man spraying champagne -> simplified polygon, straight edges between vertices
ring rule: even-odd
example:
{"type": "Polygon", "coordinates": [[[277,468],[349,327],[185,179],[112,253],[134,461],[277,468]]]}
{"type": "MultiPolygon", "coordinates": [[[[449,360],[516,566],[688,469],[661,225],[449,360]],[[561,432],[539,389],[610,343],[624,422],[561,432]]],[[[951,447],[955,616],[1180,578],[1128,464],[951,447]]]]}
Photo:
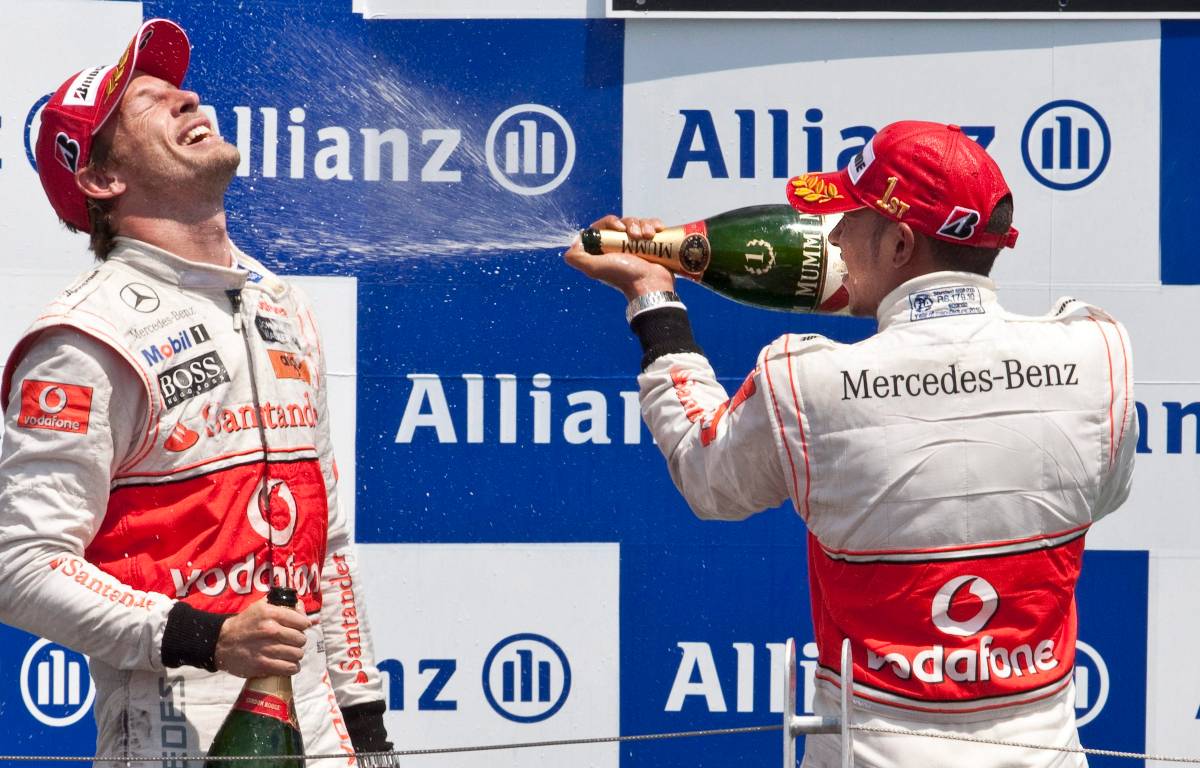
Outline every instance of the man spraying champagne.
{"type": "MultiPolygon", "coordinates": [[[[855,724],[1063,747],[1078,746],[1074,714],[1075,588],[1088,527],[1121,505],[1128,495],[1137,440],[1131,350],[1124,327],[1099,308],[1066,298],[1041,317],[1017,316],[1002,309],[988,274],[1001,249],[1016,245],[1011,193],[994,161],[956,126],[904,121],[884,127],[840,172],[792,178],[787,199],[801,213],[843,216],[828,238],[842,252],[850,313],[877,317],[878,333],[850,346],[815,335],[785,335],[766,346],[736,395],[730,400],[696,342],[670,270],[628,254],[589,254],[578,240],[564,255],[569,265],[620,290],[628,298],[630,325],[644,347],[640,391],[643,415],[682,495],[701,518],[739,520],[790,499],[809,529],[808,566],[819,665],[814,705],[818,714],[836,714],[840,685],[838,653],[844,637],[852,642],[855,724]]],[[[1054,767],[1086,765],[1082,755],[859,731],[854,738],[854,765],[877,768],[949,765],[1054,767]]],[[[644,240],[663,228],[659,220],[607,216],[592,225],[644,240]]],[[[807,738],[805,767],[839,765],[837,736],[807,738]]]]}

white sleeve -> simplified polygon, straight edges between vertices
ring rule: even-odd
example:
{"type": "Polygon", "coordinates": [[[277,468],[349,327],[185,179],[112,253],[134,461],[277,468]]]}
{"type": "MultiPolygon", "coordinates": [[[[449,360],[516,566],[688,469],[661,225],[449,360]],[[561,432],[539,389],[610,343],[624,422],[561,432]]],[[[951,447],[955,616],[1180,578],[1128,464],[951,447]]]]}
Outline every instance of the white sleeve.
{"type": "Polygon", "coordinates": [[[104,521],[113,473],[131,451],[131,443],[148,410],[144,388],[131,367],[112,350],[72,329],[51,329],[37,338],[14,368],[0,459],[0,621],[68,646],[121,669],[162,669],[160,643],[173,600],[157,593],[139,591],[119,581],[85,560],[84,552],[104,521]]]}
{"type": "Polygon", "coordinates": [[[639,378],[643,417],[667,460],[672,480],[698,518],[738,520],[779,505],[788,497],[788,489],[775,444],[766,393],[762,392],[757,369],[749,375],[732,398],[728,398],[705,357],[693,352],[664,355],[650,362],[639,378]]]}
{"type": "Polygon", "coordinates": [[[1112,375],[1112,396],[1110,404],[1110,418],[1114,426],[1107,469],[1102,476],[1098,496],[1091,515],[1094,522],[1117,509],[1127,498],[1130,492],[1139,433],[1139,424],[1133,388],[1132,352],[1127,333],[1122,325],[1104,316],[1108,322],[1101,322],[1101,328],[1107,341],[1112,375]]]}

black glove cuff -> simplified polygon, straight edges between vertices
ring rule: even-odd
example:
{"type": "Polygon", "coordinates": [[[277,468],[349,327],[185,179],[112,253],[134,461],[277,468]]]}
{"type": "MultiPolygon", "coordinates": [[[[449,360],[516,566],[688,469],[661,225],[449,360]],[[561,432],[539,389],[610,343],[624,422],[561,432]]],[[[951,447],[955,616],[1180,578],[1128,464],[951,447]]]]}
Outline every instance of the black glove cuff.
{"type": "Polygon", "coordinates": [[[637,335],[643,350],[642,371],[658,358],[668,354],[691,352],[702,354],[702,351],[694,339],[687,311],[676,307],[664,307],[642,312],[633,317],[630,323],[631,330],[637,335]]]}
{"type": "Polygon", "coordinates": [[[222,626],[229,616],[197,609],[180,600],[170,609],[164,631],[160,653],[164,667],[194,666],[211,672],[216,671],[215,650],[222,626]]]}
{"type": "Polygon", "coordinates": [[[386,708],[385,703],[381,700],[341,707],[344,722],[356,752],[381,752],[393,750],[392,742],[388,741],[383,718],[386,708]]]}

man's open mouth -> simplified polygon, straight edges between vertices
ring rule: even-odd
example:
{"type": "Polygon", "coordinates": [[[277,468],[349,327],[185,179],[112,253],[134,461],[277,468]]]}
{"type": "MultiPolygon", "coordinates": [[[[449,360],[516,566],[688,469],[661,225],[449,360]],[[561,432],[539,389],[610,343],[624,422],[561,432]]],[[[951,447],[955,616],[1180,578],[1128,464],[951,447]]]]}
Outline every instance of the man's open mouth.
{"type": "Polygon", "coordinates": [[[211,138],[214,134],[208,126],[204,125],[198,125],[189,130],[182,139],[181,143],[186,146],[190,146],[201,142],[211,138]]]}

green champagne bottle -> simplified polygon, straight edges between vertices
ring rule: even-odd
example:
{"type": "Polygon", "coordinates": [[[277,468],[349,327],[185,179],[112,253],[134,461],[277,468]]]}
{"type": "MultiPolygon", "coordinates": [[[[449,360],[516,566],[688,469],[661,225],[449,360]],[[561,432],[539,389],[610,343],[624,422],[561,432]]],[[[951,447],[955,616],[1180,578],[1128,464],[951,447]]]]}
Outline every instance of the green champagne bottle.
{"type": "MultiPolygon", "coordinates": [[[[231,711],[220,727],[207,754],[204,768],[305,768],[304,747],[296,713],[291,678],[283,675],[247,679],[231,711]],[[245,761],[221,760],[221,758],[241,755],[260,756],[261,760],[245,761]]],[[[297,603],[297,592],[293,589],[275,586],[269,590],[267,599],[271,604],[294,608],[297,603]]]]}
{"type": "Polygon", "coordinates": [[[582,245],[589,254],[629,253],[663,265],[675,273],[688,277],[735,301],[775,310],[834,314],[847,312],[848,295],[841,282],[844,269],[837,248],[826,239],[837,218],[800,213],[787,204],[751,206],[722,213],[710,218],[663,230],[650,240],[631,240],[622,231],[586,229],[581,232],[582,245]]]}

